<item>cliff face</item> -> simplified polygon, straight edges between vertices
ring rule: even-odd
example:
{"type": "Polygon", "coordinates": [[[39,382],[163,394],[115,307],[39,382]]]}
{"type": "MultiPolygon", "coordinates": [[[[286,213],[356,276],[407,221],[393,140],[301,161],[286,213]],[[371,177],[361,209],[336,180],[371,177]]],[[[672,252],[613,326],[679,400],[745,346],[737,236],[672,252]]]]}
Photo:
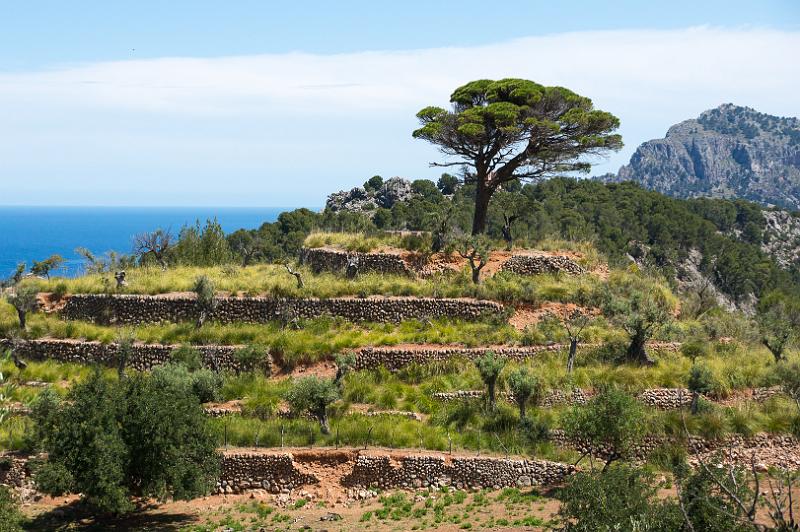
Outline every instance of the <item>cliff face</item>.
{"type": "Polygon", "coordinates": [[[687,120],[671,127],[664,138],[648,141],[637,149],[628,165],[622,167],[616,177],[603,176],[605,181],[637,181],[647,188],[677,197],[686,198],[702,196],[724,198],[741,198],[793,210],[800,210],[800,120],[767,115],[745,107],[725,104],[717,108],[704,112],[696,119],[687,120]]]}

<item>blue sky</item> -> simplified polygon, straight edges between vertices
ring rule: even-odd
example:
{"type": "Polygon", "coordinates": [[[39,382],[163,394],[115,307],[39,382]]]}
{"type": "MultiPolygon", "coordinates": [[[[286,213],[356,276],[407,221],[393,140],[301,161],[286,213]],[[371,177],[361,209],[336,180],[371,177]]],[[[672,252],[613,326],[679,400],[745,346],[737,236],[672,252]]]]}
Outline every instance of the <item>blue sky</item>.
{"type": "Polygon", "coordinates": [[[494,8],[485,2],[201,2],[2,2],[0,17],[0,204],[191,205],[322,205],[327,192],[355,186],[374,174],[436,178],[437,172],[426,164],[440,157],[434,149],[410,138],[416,110],[430,104],[444,105],[452,88],[473,78],[514,76],[571,87],[620,117],[626,150],[598,164],[593,173],[618,170],[640,142],[663,135],[669,125],[727,101],[782,115],[800,115],[796,94],[800,73],[791,53],[800,48],[800,2],[788,1],[605,2],[505,2],[494,8]]]}

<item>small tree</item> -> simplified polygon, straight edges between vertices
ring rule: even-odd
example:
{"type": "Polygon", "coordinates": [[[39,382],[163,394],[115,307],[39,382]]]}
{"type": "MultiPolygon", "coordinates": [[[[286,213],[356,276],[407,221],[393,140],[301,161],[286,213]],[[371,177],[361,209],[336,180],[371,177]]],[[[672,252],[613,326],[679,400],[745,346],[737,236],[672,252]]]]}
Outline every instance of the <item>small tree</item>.
{"type": "Polygon", "coordinates": [[[688,388],[692,394],[691,411],[693,415],[697,414],[700,396],[702,394],[708,394],[713,390],[714,380],[713,375],[708,367],[701,365],[693,364],[690,373],[688,381],[688,388]]]}
{"type": "Polygon", "coordinates": [[[315,376],[311,376],[300,379],[290,388],[285,397],[293,412],[297,414],[308,412],[318,420],[322,434],[329,434],[328,411],[328,406],[340,398],[339,388],[332,379],[322,379],[315,376]]]}
{"type": "Polygon", "coordinates": [[[30,272],[36,276],[45,277],[49,280],[51,272],[59,267],[63,262],[63,258],[59,255],[55,254],[42,261],[34,261],[30,272]]]}
{"type": "Polygon", "coordinates": [[[477,358],[474,361],[482,380],[487,388],[488,392],[489,405],[493,408],[496,404],[496,386],[499,376],[506,364],[506,359],[497,357],[493,351],[488,351],[483,355],[477,358]]]}
{"type": "Polygon", "coordinates": [[[196,328],[200,329],[216,306],[215,291],[213,283],[207,276],[204,275],[197,278],[193,290],[196,295],[196,302],[198,313],[196,324],[196,328]]]}
{"type": "Polygon", "coordinates": [[[346,374],[348,374],[354,367],[357,359],[353,353],[343,353],[336,356],[335,360],[337,371],[334,380],[335,384],[339,385],[346,374]]]}
{"type": "Polygon", "coordinates": [[[370,192],[376,192],[383,186],[384,182],[383,178],[379,175],[375,175],[365,182],[363,186],[366,191],[370,192]]]}
{"type": "Polygon", "coordinates": [[[152,256],[165,272],[167,268],[167,256],[173,245],[173,236],[170,230],[157,229],[156,231],[137,234],[134,238],[134,253],[139,256],[140,264],[148,257],[152,256]]]}
{"type": "Polygon", "coordinates": [[[569,341],[569,346],[567,362],[567,372],[571,373],[574,368],[579,343],[583,338],[585,329],[591,322],[591,316],[586,310],[579,308],[570,308],[566,305],[560,313],[549,313],[542,322],[546,331],[556,330],[560,329],[566,334],[569,341]]]}
{"type": "Polygon", "coordinates": [[[27,314],[38,310],[38,289],[34,284],[26,283],[19,283],[14,287],[12,292],[7,297],[8,302],[14,307],[17,312],[20,329],[25,330],[27,314]]]}
{"type": "Polygon", "coordinates": [[[794,362],[790,364],[787,362],[782,362],[778,367],[778,375],[780,386],[786,394],[794,400],[799,410],[800,410],[800,363],[794,362]]]}
{"type": "Polygon", "coordinates": [[[293,270],[289,263],[285,263],[284,265],[286,269],[289,274],[295,277],[297,284],[297,288],[300,289],[304,288],[304,283],[302,273],[298,271],[293,270]]]}
{"type": "Polygon", "coordinates": [[[610,279],[603,298],[602,311],[613,322],[624,329],[631,339],[627,352],[628,361],[652,365],[653,361],[646,352],[646,343],[659,328],[671,321],[677,302],[668,289],[653,279],[635,275],[617,275],[610,279]]]}
{"type": "Polygon", "coordinates": [[[796,340],[800,329],[800,304],[797,300],[782,292],[774,291],[763,297],[759,303],[757,318],[763,343],[773,355],[776,362],[783,360],[785,349],[796,340]]]}
{"type": "Polygon", "coordinates": [[[645,428],[645,414],[641,404],[633,397],[615,388],[606,388],[590,400],[586,405],[573,407],[566,415],[563,423],[566,436],[574,442],[585,442],[588,447],[587,453],[592,459],[600,452],[606,453],[605,470],[613,462],[627,457],[643,436],[645,428]]]}
{"type": "Polygon", "coordinates": [[[579,472],[569,478],[563,491],[560,496],[562,502],[559,513],[564,521],[564,532],[630,531],[660,531],[669,532],[682,530],[683,520],[677,505],[659,499],[655,475],[645,469],[627,465],[621,465],[602,472],[579,472]]]}
{"type": "Polygon", "coordinates": [[[129,359],[133,351],[135,336],[132,330],[121,329],[117,334],[116,340],[117,348],[118,377],[121,380],[125,378],[125,369],[129,359]]]}
{"type": "Polygon", "coordinates": [[[485,267],[488,262],[492,246],[491,240],[483,236],[479,236],[463,240],[460,244],[458,252],[461,257],[468,260],[471,270],[472,281],[476,285],[480,283],[480,272],[485,267]]]}
{"type": "Polygon", "coordinates": [[[526,406],[528,402],[532,400],[535,405],[541,397],[542,393],[542,384],[538,377],[531,373],[527,367],[521,366],[509,374],[507,381],[512,398],[519,408],[520,420],[526,419],[526,406]]]}

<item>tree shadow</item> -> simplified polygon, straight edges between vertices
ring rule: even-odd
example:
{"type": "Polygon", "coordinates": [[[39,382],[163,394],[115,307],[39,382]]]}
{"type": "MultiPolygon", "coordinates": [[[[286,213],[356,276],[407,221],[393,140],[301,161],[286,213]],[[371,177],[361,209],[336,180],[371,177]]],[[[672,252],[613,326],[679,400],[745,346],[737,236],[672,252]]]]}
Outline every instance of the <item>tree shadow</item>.
{"type": "Polygon", "coordinates": [[[129,531],[133,530],[150,531],[176,531],[196,523],[196,516],[185,513],[160,513],[152,512],[158,505],[146,505],[129,514],[118,516],[107,514],[98,514],[81,501],[76,501],[43,513],[24,523],[23,530],[36,531],[64,531],[68,530],[93,531],[129,531]]]}

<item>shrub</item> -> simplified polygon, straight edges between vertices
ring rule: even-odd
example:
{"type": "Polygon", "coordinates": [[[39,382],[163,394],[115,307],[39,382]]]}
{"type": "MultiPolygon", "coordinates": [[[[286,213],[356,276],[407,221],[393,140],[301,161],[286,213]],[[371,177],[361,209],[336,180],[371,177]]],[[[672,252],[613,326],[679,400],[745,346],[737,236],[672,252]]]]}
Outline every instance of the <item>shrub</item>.
{"type": "Polygon", "coordinates": [[[688,380],[688,388],[692,393],[692,404],[691,408],[692,414],[696,414],[698,409],[698,403],[701,394],[705,395],[711,392],[715,387],[714,378],[712,373],[709,368],[703,365],[696,364],[692,366],[688,380]]]}
{"type": "Polygon", "coordinates": [[[571,532],[593,532],[605,530],[622,530],[631,531],[638,530],[671,532],[683,529],[683,518],[676,504],[658,502],[654,474],[625,464],[602,472],[592,472],[578,473],[570,478],[561,495],[562,504],[559,514],[564,520],[565,530],[571,532]]]}
{"type": "Polygon", "coordinates": [[[17,502],[11,489],[5,486],[0,486],[0,531],[5,532],[13,532],[23,530],[21,524],[23,517],[19,510],[17,502]]]}
{"type": "Polygon", "coordinates": [[[202,366],[202,356],[199,350],[187,344],[183,344],[171,352],[171,359],[173,363],[183,365],[189,372],[199,370],[202,366]]]}
{"type": "Polygon", "coordinates": [[[99,510],[120,513],[132,510],[131,496],[185,499],[200,495],[207,491],[219,465],[214,442],[206,426],[207,421],[198,401],[184,381],[177,379],[170,380],[147,374],[136,374],[122,381],[108,381],[98,372],[72,388],[66,401],[60,402],[51,419],[38,427],[46,434],[47,462],[36,476],[40,486],[55,494],[67,489],[82,493],[85,500],[99,510]]]}
{"type": "Polygon", "coordinates": [[[259,370],[268,376],[271,372],[271,367],[272,359],[266,347],[258,345],[250,345],[234,352],[237,360],[245,370],[259,370]]]}

